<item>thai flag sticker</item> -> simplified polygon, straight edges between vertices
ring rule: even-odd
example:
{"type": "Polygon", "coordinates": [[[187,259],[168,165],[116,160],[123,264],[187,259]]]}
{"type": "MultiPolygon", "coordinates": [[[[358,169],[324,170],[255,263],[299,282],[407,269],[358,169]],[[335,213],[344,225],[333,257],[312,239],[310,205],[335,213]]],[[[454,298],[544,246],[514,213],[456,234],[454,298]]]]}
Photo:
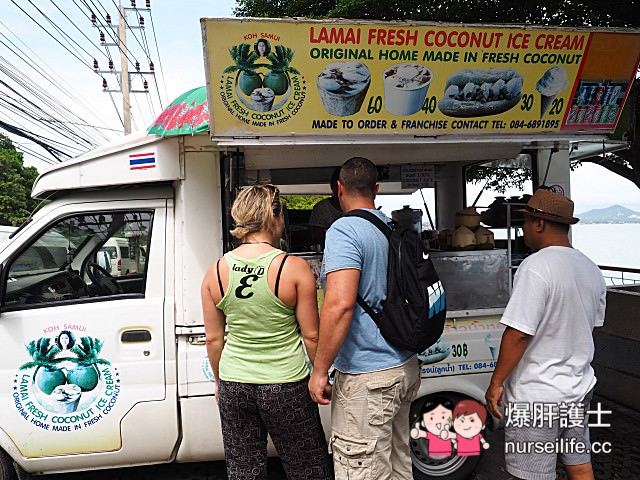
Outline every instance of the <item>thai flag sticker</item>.
{"type": "Polygon", "coordinates": [[[150,153],[130,154],[129,159],[130,170],[139,170],[155,168],[156,167],[155,152],[150,153]]]}

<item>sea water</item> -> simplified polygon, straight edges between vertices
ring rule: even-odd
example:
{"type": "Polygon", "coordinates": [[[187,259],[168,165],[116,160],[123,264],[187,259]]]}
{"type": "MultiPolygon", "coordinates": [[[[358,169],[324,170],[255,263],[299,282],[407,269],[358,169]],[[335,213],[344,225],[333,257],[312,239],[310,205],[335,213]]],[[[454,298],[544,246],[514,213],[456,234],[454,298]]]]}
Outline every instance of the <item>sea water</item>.
{"type": "MultiPolygon", "coordinates": [[[[608,266],[640,269],[640,224],[577,224],[572,227],[572,243],[574,247],[581,251],[600,266],[608,266]]],[[[619,280],[615,280],[609,277],[620,277],[621,273],[604,271],[604,274],[608,284],[616,284],[623,283],[619,280]]],[[[624,273],[625,284],[632,280],[640,281],[640,274],[634,274],[624,273]]]]}

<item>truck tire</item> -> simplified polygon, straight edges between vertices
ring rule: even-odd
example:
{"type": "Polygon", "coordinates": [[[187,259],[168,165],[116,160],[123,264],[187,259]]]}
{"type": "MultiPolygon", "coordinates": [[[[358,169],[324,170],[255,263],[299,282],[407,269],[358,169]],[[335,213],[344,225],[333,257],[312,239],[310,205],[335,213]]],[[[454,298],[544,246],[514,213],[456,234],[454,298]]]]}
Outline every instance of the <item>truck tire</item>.
{"type": "MultiPolygon", "coordinates": [[[[413,467],[413,476],[415,480],[468,480],[480,461],[482,453],[478,456],[470,456],[430,457],[427,452],[427,441],[423,438],[416,439],[410,438],[409,441],[410,450],[413,467]]],[[[422,407],[429,397],[423,397],[414,401],[411,408],[410,419],[411,426],[420,419],[422,407]]],[[[437,396],[449,398],[454,404],[466,397],[453,393],[439,393],[437,396]]]]}
{"type": "Polygon", "coordinates": [[[13,460],[4,450],[0,449],[0,480],[18,480],[17,474],[13,465],[13,460]]]}
{"type": "Polygon", "coordinates": [[[413,476],[415,480],[468,480],[480,461],[482,455],[462,457],[458,456],[444,457],[440,459],[426,455],[426,441],[422,438],[418,440],[411,439],[410,445],[413,468],[413,476]]]}

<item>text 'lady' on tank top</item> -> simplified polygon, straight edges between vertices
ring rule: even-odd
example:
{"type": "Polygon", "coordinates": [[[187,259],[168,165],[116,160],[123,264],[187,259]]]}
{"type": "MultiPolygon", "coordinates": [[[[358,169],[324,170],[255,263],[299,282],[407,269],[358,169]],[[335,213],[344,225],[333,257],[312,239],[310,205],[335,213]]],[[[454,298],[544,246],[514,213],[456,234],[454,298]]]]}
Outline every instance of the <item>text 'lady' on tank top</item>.
{"type": "Polygon", "coordinates": [[[227,337],[220,361],[220,378],[227,381],[258,384],[287,383],[301,380],[309,374],[294,309],[278,298],[277,293],[286,256],[282,262],[278,272],[274,292],[269,286],[267,278],[270,265],[275,258],[283,253],[281,250],[274,250],[253,258],[242,258],[229,251],[224,257],[229,270],[229,282],[225,293],[220,281],[219,287],[223,297],[216,307],[224,312],[228,329],[227,337]]]}

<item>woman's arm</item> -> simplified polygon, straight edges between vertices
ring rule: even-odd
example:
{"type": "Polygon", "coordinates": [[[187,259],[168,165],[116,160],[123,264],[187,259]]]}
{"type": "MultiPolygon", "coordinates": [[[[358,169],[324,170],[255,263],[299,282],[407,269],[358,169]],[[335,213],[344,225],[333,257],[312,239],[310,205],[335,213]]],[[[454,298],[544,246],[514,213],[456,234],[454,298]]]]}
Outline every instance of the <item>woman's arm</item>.
{"type": "Polygon", "coordinates": [[[319,329],[319,319],[317,301],[317,292],[315,280],[309,266],[305,260],[296,257],[292,258],[290,257],[288,261],[293,260],[291,267],[295,267],[293,274],[296,280],[296,299],[295,314],[300,327],[301,335],[309,357],[312,363],[314,362],[317,348],[319,329]]]}
{"type": "Polygon", "coordinates": [[[216,402],[218,399],[217,394],[218,390],[219,370],[219,364],[221,355],[224,345],[224,336],[226,323],[224,313],[215,306],[216,305],[212,291],[212,287],[218,288],[218,283],[215,265],[213,265],[206,274],[201,287],[201,296],[205,329],[206,343],[207,352],[209,360],[215,379],[215,390],[216,402]]]}

